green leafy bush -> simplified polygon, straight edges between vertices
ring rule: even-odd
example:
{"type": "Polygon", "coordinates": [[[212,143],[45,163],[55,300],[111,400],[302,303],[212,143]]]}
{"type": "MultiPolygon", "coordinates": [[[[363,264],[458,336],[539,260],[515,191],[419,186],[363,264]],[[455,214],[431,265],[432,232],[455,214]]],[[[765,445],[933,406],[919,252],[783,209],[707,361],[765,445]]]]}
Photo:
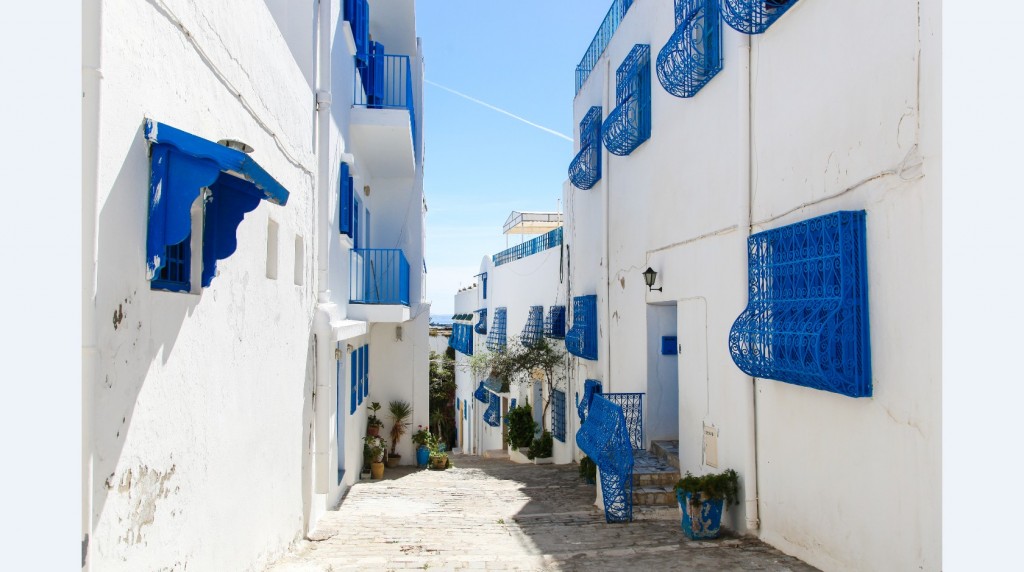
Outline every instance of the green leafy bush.
{"type": "Polygon", "coordinates": [[[553,454],[553,439],[552,434],[548,431],[544,431],[539,439],[535,440],[530,448],[529,454],[527,455],[529,459],[551,457],[553,454]]]}
{"type": "Polygon", "coordinates": [[[531,446],[537,426],[537,424],[533,419],[532,408],[528,402],[508,410],[506,417],[508,428],[506,443],[514,450],[531,446]]]}
{"type": "Polygon", "coordinates": [[[684,477],[676,483],[674,490],[678,492],[695,494],[700,492],[702,500],[724,499],[727,505],[738,504],[738,475],[734,470],[728,469],[721,473],[696,476],[687,471],[684,477]]]}
{"type": "Polygon", "coordinates": [[[588,456],[584,456],[579,463],[579,475],[589,483],[594,483],[596,480],[597,468],[595,462],[588,456]]]}

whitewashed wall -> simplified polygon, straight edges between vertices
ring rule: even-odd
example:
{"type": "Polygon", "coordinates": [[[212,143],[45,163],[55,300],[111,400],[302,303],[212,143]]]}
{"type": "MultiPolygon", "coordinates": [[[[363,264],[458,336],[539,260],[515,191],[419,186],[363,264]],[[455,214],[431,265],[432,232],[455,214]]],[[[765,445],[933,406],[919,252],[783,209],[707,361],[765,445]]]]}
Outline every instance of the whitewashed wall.
{"type": "MultiPolygon", "coordinates": [[[[940,569],[940,366],[940,224],[939,13],[937,3],[875,0],[851,4],[801,0],[763,35],[751,37],[747,72],[748,38],[724,26],[724,69],[691,100],[670,96],[652,75],[652,137],[626,158],[604,153],[603,179],[589,192],[566,186],[567,241],[572,247],[573,296],[591,283],[599,291],[599,318],[611,352],[593,375],[607,375],[606,391],[647,391],[648,364],[637,356],[650,356],[647,303],[675,304],[681,353],[678,358],[678,426],[682,467],[697,473],[736,468],[748,497],[756,471],[759,503],[730,508],[727,525],[748,530],[747,519],[761,518],[757,533],[766,541],[825,570],[940,569]],[[751,400],[752,382],[731,361],[726,342],[729,329],[747,301],[745,247],[747,184],[753,233],[840,210],[866,210],[874,398],[854,399],[770,380],[756,381],[756,422],[751,400]],[[718,429],[718,469],[703,464],[703,425],[718,429]],[[663,292],[647,292],[640,274],[648,265],[656,269],[663,292]],[[607,245],[602,234],[604,212],[609,212],[607,245]],[[756,433],[756,466],[751,454],[756,433]]],[[[652,63],[672,32],[671,0],[636,1],[573,106],[577,123],[590,105],[603,104],[605,117],[614,106],[614,70],[635,43],[650,43],[652,63]]]]}
{"type": "MultiPolygon", "coordinates": [[[[309,516],[304,494],[309,488],[307,439],[312,403],[312,362],[310,328],[314,287],[312,204],[315,168],[307,61],[298,63],[265,3],[233,0],[212,4],[182,0],[153,3],[111,0],[88,5],[93,28],[83,31],[87,42],[97,46],[101,79],[85,91],[86,104],[99,112],[93,129],[96,172],[85,188],[95,190],[95,239],[93,254],[95,282],[84,285],[97,319],[83,338],[95,340],[95,347],[86,347],[84,429],[92,438],[84,445],[89,570],[196,569],[253,569],[280,553],[303,532],[309,516]],[[198,295],[149,290],[145,269],[149,156],[141,131],[145,116],[212,140],[235,137],[256,148],[252,156],[292,193],[284,208],[264,202],[239,225],[237,252],[218,264],[218,277],[198,295]],[[268,221],[278,224],[278,278],[267,278],[268,221]],[[302,258],[295,260],[295,239],[302,241],[302,258]]],[[[295,12],[312,22],[313,6],[295,12]]]]}

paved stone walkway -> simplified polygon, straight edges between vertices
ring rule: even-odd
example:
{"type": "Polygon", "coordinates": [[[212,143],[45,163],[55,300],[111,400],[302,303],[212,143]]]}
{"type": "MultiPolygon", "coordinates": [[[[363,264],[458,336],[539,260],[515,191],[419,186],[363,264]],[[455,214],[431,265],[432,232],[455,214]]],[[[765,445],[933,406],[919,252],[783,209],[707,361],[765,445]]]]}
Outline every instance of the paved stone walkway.
{"type": "Polygon", "coordinates": [[[356,570],[506,570],[607,571],[636,570],[646,572],[669,570],[701,571],[722,570],[811,571],[815,569],[752,538],[724,537],[715,541],[690,542],[680,530],[678,516],[610,525],[604,522],[603,512],[593,505],[594,488],[580,483],[575,465],[518,465],[508,461],[459,455],[452,458],[455,467],[446,471],[388,469],[385,481],[363,481],[352,487],[338,509],[327,514],[310,537],[319,540],[302,542],[289,555],[268,568],[268,572],[298,572],[356,570]]]}

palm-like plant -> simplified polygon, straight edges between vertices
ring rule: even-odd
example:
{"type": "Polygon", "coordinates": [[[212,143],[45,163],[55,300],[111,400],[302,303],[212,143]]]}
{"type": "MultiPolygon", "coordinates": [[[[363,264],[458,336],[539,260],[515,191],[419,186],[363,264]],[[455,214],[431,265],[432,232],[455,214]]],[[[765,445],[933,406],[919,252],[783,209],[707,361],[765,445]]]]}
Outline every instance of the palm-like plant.
{"type": "Polygon", "coordinates": [[[407,401],[399,400],[394,400],[389,403],[389,412],[393,425],[390,433],[391,443],[391,456],[396,456],[397,443],[403,437],[411,423],[407,420],[412,416],[412,407],[407,401]]]}

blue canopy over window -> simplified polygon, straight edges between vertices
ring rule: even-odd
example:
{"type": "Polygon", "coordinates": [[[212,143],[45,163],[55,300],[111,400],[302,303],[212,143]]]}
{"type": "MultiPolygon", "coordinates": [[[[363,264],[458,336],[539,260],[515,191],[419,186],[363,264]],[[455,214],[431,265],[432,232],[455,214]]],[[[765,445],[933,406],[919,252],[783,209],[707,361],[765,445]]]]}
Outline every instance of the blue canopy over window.
{"type": "Polygon", "coordinates": [[[236,231],[245,213],[254,210],[261,199],[284,206],[289,198],[289,192],[247,154],[147,118],[144,127],[145,139],[151,143],[151,169],[147,239],[147,279],[152,280],[166,263],[168,248],[181,242],[192,233],[190,208],[203,187],[209,187],[212,195],[206,213],[203,237],[203,286],[208,286],[215,274],[216,261],[229,257],[237,248],[236,231]]]}

